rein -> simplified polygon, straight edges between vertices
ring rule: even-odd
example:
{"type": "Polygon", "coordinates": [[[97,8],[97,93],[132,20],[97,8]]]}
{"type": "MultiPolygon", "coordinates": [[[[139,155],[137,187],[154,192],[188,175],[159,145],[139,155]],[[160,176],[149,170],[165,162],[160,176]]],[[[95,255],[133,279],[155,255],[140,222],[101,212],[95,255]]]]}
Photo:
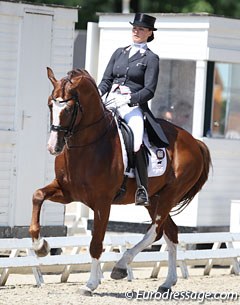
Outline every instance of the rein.
{"type": "Polygon", "coordinates": [[[75,133],[79,132],[83,130],[93,126],[97,124],[103,120],[106,116],[106,115],[105,111],[102,117],[101,115],[101,118],[91,124],[80,127],[82,128],[77,128],[75,129],[75,133]]]}
{"type": "MultiPolygon", "coordinates": [[[[65,142],[68,149],[79,148],[87,147],[88,146],[92,145],[96,143],[100,140],[105,137],[110,130],[112,126],[113,122],[115,118],[113,115],[112,118],[109,124],[106,129],[102,135],[98,137],[94,140],[88,143],[81,145],[69,145],[68,142],[68,138],[65,138],[65,142]]],[[[89,125],[85,126],[79,130],[76,131],[78,132],[93,126],[100,122],[102,119],[106,118],[106,112],[104,112],[104,114],[100,119],[93,123],[89,125]]],[[[107,115],[112,115],[111,113],[107,113],[107,115]]]]}

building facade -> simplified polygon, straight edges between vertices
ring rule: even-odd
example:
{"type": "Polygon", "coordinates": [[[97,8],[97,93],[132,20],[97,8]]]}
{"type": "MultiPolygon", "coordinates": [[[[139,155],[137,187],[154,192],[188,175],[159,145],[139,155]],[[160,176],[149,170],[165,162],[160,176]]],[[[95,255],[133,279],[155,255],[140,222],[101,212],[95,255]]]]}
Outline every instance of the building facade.
{"type": "MultiPolygon", "coordinates": [[[[168,119],[192,133],[194,137],[201,139],[208,145],[212,156],[213,168],[210,173],[208,181],[202,190],[184,212],[173,218],[178,225],[193,227],[202,230],[211,228],[221,230],[229,229],[230,221],[231,200],[239,198],[240,144],[240,85],[238,81],[240,74],[240,33],[238,29],[240,25],[240,20],[214,16],[206,14],[153,14],[156,18],[156,25],[155,39],[149,44],[149,48],[160,56],[160,71],[158,85],[155,96],[151,102],[151,108],[156,116],[168,119]]],[[[99,14],[99,24],[90,24],[87,39],[89,48],[87,50],[86,67],[99,83],[107,63],[112,53],[117,47],[131,45],[131,26],[128,22],[133,20],[133,14],[99,14]],[[93,58],[95,63],[91,65],[93,58]]],[[[131,221],[131,216],[136,214],[136,206],[125,207],[122,213],[121,208],[114,205],[110,219],[117,221],[124,218],[123,214],[129,216],[127,221],[131,221]]],[[[147,216],[139,216],[140,221],[149,220],[147,216]]]]}
{"type": "MultiPolygon", "coordinates": [[[[62,77],[68,71],[72,69],[75,26],[77,19],[77,10],[63,7],[39,5],[35,5],[18,2],[0,1],[0,8],[0,236],[6,237],[19,236],[28,236],[28,228],[31,218],[32,205],[31,201],[33,192],[37,189],[49,183],[54,178],[54,158],[49,155],[46,148],[49,130],[49,117],[47,103],[47,98],[52,89],[47,77],[46,67],[50,66],[54,70],[56,77],[62,77]]],[[[45,231],[50,235],[56,234],[61,235],[65,234],[64,219],[64,206],[57,204],[46,202],[43,207],[41,218],[41,224],[45,227],[45,231]]]]}

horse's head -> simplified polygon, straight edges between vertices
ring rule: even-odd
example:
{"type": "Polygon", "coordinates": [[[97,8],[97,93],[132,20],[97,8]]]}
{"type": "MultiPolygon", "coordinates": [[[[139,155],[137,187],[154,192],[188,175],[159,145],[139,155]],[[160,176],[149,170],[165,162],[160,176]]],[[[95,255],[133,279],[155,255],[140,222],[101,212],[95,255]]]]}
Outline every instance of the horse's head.
{"type": "Polygon", "coordinates": [[[54,87],[52,93],[49,97],[48,101],[48,105],[50,110],[51,126],[51,130],[50,137],[48,143],[48,149],[52,155],[59,155],[62,151],[66,141],[66,138],[70,137],[74,132],[79,124],[83,116],[83,112],[82,97],[80,102],[79,86],[81,79],[87,77],[91,79],[90,75],[86,71],[82,70],[74,70],[68,73],[68,75],[60,80],[56,79],[53,72],[50,68],[47,68],[48,77],[54,87]]]}

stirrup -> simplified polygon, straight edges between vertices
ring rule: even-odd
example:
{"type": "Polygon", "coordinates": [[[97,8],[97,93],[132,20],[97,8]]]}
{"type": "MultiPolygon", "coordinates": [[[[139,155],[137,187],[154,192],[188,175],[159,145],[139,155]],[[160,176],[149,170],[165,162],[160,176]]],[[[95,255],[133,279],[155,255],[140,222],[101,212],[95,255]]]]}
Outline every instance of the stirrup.
{"type": "Polygon", "coordinates": [[[148,195],[147,191],[144,186],[141,186],[137,188],[135,195],[135,205],[144,206],[149,206],[150,204],[148,195]]]}

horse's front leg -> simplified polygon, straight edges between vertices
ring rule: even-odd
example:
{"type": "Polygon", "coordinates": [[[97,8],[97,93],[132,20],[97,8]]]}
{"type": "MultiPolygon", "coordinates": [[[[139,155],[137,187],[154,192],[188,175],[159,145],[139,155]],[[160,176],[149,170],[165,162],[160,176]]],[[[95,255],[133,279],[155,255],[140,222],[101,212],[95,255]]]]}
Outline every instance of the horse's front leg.
{"type": "Polygon", "coordinates": [[[94,209],[94,222],[92,232],[92,239],[90,245],[90,254],[92,258],[92,262],[90,276],[88,281],[85,286],[81,288],[80,292],[85,295],[91,295],[92,291],[96,289],[101,282],[103,276],[100,265],[100,257],[102,253],[103,249],[103,242],[104,238],[109,217],[110,209],[110,205],[103,203],[101,207],[96,206],[94,209]]]}
{"type": "Polygon", "coordinates": [[[62,191],[57,181],[53,179],[53,182],[41,189],[36,190],[33,195],[32,204],[33,204],[32,213],[31,226],[30,224],[29,232],[32,238],[33,242],[33,248],[35,252],[38,256],[45,256],[50,252],[50,248],[46,240],[40,238],[40,214],[42,205],[44,201],[49,199],[49,200],[63,203],[67,203],[68,202],[64,196],[62,191]]]}

